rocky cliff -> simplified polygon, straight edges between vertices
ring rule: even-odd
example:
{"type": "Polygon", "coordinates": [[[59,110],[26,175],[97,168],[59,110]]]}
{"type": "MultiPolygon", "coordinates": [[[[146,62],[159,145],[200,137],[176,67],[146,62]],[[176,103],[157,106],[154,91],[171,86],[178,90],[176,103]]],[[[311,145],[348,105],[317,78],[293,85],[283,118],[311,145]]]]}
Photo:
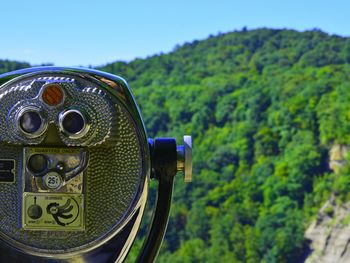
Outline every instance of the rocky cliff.
{"type": "MultiPolygon", "coordinates": [[[[321,208],[315,221],[311,223],[305,234],[306,238],[311,241],[310,245],[311,253],[304,263],[350,263],[350,202],[343,204],[337,201],[333,193],[327,202],[321,208]]],[[[346,161],[346,156],[349,151],[349,147],[337,144],[332,146],[329,154],[330,158],[329,163],[329,167],[334,171],[335,175],[341,170],[346,161]]]]}

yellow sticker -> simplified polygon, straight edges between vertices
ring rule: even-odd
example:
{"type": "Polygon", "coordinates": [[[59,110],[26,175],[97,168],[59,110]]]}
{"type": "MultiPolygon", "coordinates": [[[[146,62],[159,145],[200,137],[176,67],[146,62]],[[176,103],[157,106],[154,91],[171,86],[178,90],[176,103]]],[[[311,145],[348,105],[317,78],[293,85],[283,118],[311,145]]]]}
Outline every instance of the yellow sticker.
{"type": "Polygon", "coordinates": [[[69,231],[84,230],[84,223],[83,194],[52,193],[31,193],[25,192],[23,195],[22,223],[24,229],[29,230],[58,231],[69,231]]]}
{"type": "Polygon", "coordinates": [[[43,153],[50,154],[79,154],[81,151],[81,149],[77,148],[40,148],[34,147],[32,148],[28,148],[28,153],[31,154],[38,153],[45,154],[43,153]]]}

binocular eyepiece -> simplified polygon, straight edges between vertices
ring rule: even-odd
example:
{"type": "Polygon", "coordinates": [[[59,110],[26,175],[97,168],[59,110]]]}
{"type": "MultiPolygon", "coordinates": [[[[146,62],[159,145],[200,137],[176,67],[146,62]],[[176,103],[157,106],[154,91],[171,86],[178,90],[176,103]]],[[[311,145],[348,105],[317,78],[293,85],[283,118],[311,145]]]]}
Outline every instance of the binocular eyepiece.
{"type": "Polygon", "coordinates": [[[138,259],[139,262],[152,262],[157,255],[166,227],[169,211],[174,177],[178,171],[182,171],[186,182],[192,181],[192,140],[190,136],[184,136],[184,145],[177,145],[176,140],[171,138],[149,139],[139,110],[127,84],[122,78],[109,74],[93,70],[69,68],[44,67],[15,71],[0,76],[0,262],[121,262],[125,259],[139,229],[147,199],[149,180],[153,178],[159,180],[158,200],[149,233],[138,259]]]}

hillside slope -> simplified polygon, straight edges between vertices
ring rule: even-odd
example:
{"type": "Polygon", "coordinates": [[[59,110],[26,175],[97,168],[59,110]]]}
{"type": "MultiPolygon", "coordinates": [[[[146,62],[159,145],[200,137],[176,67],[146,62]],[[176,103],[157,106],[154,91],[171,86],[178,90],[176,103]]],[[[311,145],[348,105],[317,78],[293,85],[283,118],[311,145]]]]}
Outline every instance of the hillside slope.
{"type": "MultiPolygon", "coordinates": [[[[194,138],[194,183],[186,185],[178,178],[175,188],[174,203],[166,237],[158,262],[303,262],[313,247],[304,233],[308,227],[317,217],[318,211],[331,196],[340,204],[349,201],[350,169],[346,159],[336,175],[329,167],[329,151],[335,145],[350,145],[350,83],[350,39],[326,34],[318,30],[303,32],[288,30],[259,29],[250,31],[246,30],[213,36],[203,41],[196,41],[176,47],[173,52],[135,60],[129,63],[119,62],[109,64],[99,69],[122,76],[128,81],[140,106],[150,136],[176,136],[180,142],[182,134],[192,134],[194,138]]],[[[132,263],[136,249],[129,258],[132,263]]],[[[328,217],[336,216],[329,212],[328,217]]]]}
{"type": "Polygon", "coordinates": [[[177,182],[173,209],[165,244],[158,262],[302,262],[311,249],[303,233],[317,214],[318,210],[334,191],[337,195],[337,199],[343,202],[349,199],[349,180],[347,164],[337,176],[328,168],[329,149],[336,143],[349,144],[350,86],[349,82],[350,40],[339,36],[331,36],[318,30],[305,32],[282,30],[259,29],[261,30],[234,32],[211,37],[203,41],[195,41],[176,48],[173,52],[127,63],[119,62],[107,65],[100,69],[124,76],[133,89],[151,135],[177,136],[179,140],[184,133],[193,134],[195,147],[194,166],[195,181],[190,185],[184,186],[181,181],[177,182]]]}

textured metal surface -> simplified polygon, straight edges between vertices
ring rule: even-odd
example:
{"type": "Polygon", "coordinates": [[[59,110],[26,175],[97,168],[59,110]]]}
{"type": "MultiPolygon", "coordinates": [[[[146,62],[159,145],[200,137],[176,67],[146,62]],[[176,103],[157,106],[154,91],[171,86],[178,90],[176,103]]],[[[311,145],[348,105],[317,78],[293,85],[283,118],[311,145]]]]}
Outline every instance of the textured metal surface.
{"type": "Polygon", "coordinates": [[[35,106],[41,109],[45,117],[49,123],[53,123],[58,127],[57,119],[60,113],[64,110],[72,108],[77,108],[84,111],[89,118],[90,128],[86,135],[82,138],[78,139],[72,139],[60,132],[60,137],[65,144],[71,146],[89,146],[99,144],[109,137],[112,123],[111,122],[115,112],[109,100],[105,98],[105,93],[90,82],[78,77],[73,78],[64,74],[55,74],[54,78],[52,74],[43,74],[33,78],[30,77],[14,84],[5,86],[0,91],[0,112],[5,114],[0,114],[0,141],[3,141],[16,144],[37,144],[43,141],[45,133],[37,138],[28,138],[18,131],[16,115],[27,106],[35,106]],[[64,89],[66,96],[64,103],[57,107],[50,107],[40,100],[40,91],[42,87],[49,83],[59,84],[64,89]]]}
{"type": "MultiPolygon", "coordinates": [[[[45,73],[35,77],[30,76],[0,89],[0,159],[16,159],[16,180],[14,184],[0,184],[0,238],[15,247],[35,254],[42,253],[51,255],[78,251],[86,251],[101,244],[116,234],[139,205],[139,199],[142,193],[142,212],[145,202],[144,188],[148,172],[145,161],[143,126],[138,125],[143,122],[138,120],[132,115],[134,104],[130,109],[120,100],[99,88],[92,83],[83,78],[60,73],[45,73]],[[85,231],[73,231],[69,232],[55,231],[33,231],[23,230],[20,223],[21,213],[21,201],[24,183],[22,175],[23,155],[23,146],[35,144],[42,148],[46,133],[38,138],[27,138],[16,131],[13,117],[20,108],[33,104],[41,108],[51,123],[55,125],[63,144],[70,146],[84,146],[89,148],[89,165],[85,175],[85,219],[85,231]],[[82,138],[73,140],[60,133],[57,124],[57,117],[60,112],[68,107],[80,107],[89,115],[91,126],[87,135],[82,138]],[[41,87],[50,82],[59,83],[63,88],[66,94],[65,102],[57,108],[47,107],[38,97],[41,87]]],[[[131,241],[136,234],[133,229],[131,237],[131,241]]],[[[122,94],[126,99],[127,90],[122,94]]],[[[132,245],[129,240],[126,246],[132,245]]]]}

